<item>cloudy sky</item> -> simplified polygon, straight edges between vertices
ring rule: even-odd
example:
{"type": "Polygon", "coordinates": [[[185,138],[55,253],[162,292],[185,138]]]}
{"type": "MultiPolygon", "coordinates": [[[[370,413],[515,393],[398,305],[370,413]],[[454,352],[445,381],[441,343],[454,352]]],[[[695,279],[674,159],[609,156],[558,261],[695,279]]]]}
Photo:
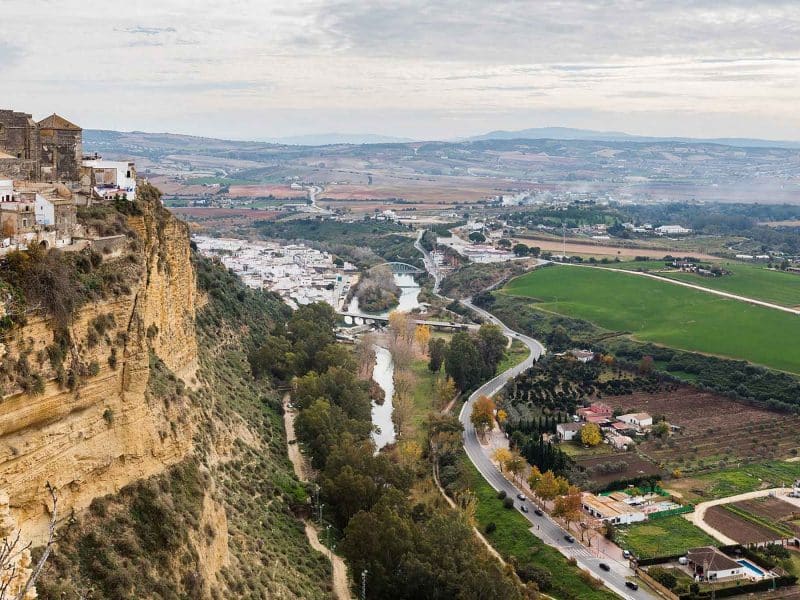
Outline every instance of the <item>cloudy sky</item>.
{"type": "Polygon", "coordinates": [[[260,139],[323,132],[369,133],[420,138],[450,138],[493,130],[548,126],[568,126],[656,135],[729,136],[800,140],[800,6],[797,0],[780,1],[602,0],[581,2],[545,0],[400,0],[373,2],[366,0],[230,0],[223,2],[200,0],[0,0],[4,37],[0,39],[0,105],[33,113],[38,118],[55,111],[88,128],[177,132],[244,139],[260,139]]]}

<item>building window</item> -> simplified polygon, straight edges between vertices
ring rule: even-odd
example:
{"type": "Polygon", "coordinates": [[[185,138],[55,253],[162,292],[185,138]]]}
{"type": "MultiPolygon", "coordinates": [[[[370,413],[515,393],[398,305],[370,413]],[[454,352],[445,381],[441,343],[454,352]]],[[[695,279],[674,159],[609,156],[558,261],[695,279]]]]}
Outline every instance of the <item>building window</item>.
{"type": "Polygon", "coordinates": [[[126,178],[131,178],[131,172],[129,169],[126,173],[126,178]]]}

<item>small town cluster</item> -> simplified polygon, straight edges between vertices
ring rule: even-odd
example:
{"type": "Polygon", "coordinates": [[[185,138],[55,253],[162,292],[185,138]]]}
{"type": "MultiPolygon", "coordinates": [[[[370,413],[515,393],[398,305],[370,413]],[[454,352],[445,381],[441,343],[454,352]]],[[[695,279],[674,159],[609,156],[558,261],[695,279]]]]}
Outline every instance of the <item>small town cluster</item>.
{"type": "Polygon", "coordinates": [[[292,307],[318,302],[324,302],[340,310],[352,286],[358,278],[356,266],[336,258],[329,253],[300,244],[281,244],[273,242],[251,242],[244,240],[196,236],[192,239],[197,245],[199,251],[206,255],[219,257],[224,265],[240,276],[247,286],[258,289],[266,289],[277,293],[292,307]]]}
{"type": "Polygon", "coordinates": [[[37,122],[29,114],[0,108],[0,255],[16,249],[26,249],[35,244],[48,248],[59,248],[65,250],[81,249],[87,245],[90,233],[83,230],[76,218],[77,206],[89,206],[95,201],[121,199],[134,200],[136,193],[136,171],[134,162],[106,160],[97,155],[83,155],[82,128],[55,114],[37,122]]]}

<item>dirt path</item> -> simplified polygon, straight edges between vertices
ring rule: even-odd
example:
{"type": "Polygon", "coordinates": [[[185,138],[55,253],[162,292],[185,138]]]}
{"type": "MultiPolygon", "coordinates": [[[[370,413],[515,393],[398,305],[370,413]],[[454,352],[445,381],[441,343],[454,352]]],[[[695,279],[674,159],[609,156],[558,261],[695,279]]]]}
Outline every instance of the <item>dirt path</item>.
{"type": "MultiPolygon", "coordinates": [[[[347,568],[342,558],[332,552],[318,541],[319,531],[314,524],[305,520],[305,531],[310,544],[314,549],[322,553],[331,561],[333,572],[333,589],[335,597],[339,600],[353,600],[351,596],[347,568]]],[[[293,465],[296,476],[302,481],[306,482],[307,468],[303,457],[296,442],[294,423],[296,412],[289,405],[290,395],[286,394],[283,399],[284,417],[284,423],[286,434],[288,455],[293,465]]]]}
{"type": "Polygon", "coordinates": [[[777,496],[785,494],[792,490],[788,488],[773,488],[769,489],[764,489],[709,501],[701,503],[695,506],[695,511],[684,515],[685,518],[704,531],[724,544],[729,545],[736,545],[738,542],[726,536],[705,522],[705,516],[707,509],[714,506],[767,496],[772,492],[777,496]]]}

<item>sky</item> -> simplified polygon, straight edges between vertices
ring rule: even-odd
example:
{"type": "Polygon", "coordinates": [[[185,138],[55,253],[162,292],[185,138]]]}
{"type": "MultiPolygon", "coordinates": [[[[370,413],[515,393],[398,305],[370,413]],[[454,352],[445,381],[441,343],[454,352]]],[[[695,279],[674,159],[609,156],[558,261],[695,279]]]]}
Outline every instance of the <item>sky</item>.
{"type": "Polygon", "coordinates": [[[136,0],[0,0],[4,36],[0,37],[0,106],[31,113],[39,119],[55,111],[86,128],[175,132],[235,139],[264,139],[331,132],[366,133],[422,139],[448,139],[500,129],[564,126],[652,135],[706,137],[750,137],[800,140],[800,6],[797,1],[600,0],[583,2],[544,0],[398,0],[374,2],[366,0],[227,0],[136,0]]]}

